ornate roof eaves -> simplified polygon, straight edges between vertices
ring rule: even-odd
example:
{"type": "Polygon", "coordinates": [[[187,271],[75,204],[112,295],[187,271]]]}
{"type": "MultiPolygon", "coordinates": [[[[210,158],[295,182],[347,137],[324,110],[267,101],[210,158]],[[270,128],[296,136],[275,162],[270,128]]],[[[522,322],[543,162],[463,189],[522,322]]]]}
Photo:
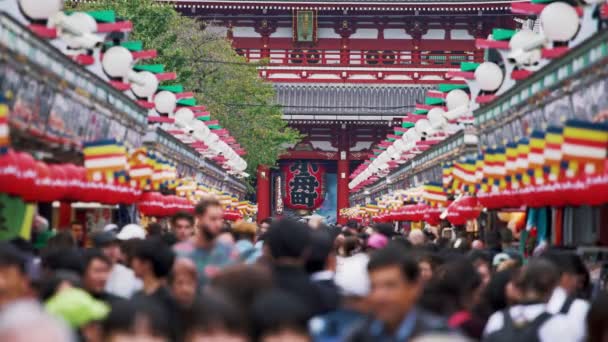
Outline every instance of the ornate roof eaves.
{"type": "Polygon", "coordinates": [[[303,10],[339,10],[362,11],[422,11],[426,12],[455,11],[477,11],[481,10],[490,11],[509,11],[511,3],[521,2],[524,0],[517,0],[513,1],[505,0],[444,0],[440,1],[420,0],[405,1],[401,0],[366,1],[350,0],[352,1],[328,0],[299,1],[287,0],[261,1],[257,0],[158,0],[156,1],[174,4],[177,9],[195,9],[199,8],[214,9],[221,9],[250,10],[254,9],[277,10],[290,10],[294,9],[303,10]]]}

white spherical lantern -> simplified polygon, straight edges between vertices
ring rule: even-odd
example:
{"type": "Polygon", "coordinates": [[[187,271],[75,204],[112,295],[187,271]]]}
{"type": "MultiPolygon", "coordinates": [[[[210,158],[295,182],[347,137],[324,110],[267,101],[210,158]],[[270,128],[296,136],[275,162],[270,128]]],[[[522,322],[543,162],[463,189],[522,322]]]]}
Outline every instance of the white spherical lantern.
{"type": "Polygon", "coordinates": [[[460,89],[456,89],[449,91],[446,97],[446,104],[448,111],[467,106],[468,108],[470,100],[468,94],[464,90],[460,89]]]}
{"type": "Polygon", "coordinates": [[[395,152],[395,147],[392,145],[387,148],[386,153],[390,156],[392,156],[395,152]]]}
{"type": "Polygon", "coordinates": [[[191,123],[194,119],[194,113],[188,108],[181,108],[175,112],[173,117],[174,117],[176,123],[179,123],[183,125],[187,125],[191,123]]]}
{"type": "Polygon", "coordinates": [[[421,135],[426,134],[430,134],[432,130],[432,127],[428,119],[423,119],[416,122],[415,127],[416,132],[421,135]]]}
{"type": "Polygon", "coordinates": [[[384,163],[390,160],[390,159],[389,155],[385,152],[384,152],[378,156],[377,160],[379,160],[379,164],[384,163]]]}
{"type": "Polygon", "coordinates": [[[109,77],[116,78],[125,78],[132,69],[132,65],[134,60],[132,55],[130,51],[124,47],[120,46],[115,46],[110,48],[104,53],[102,61],[102,66],[104,71],[109,77]]]}
{"type": "Polygon", "coordinates": [[[541,58],[541,52],[540,48],[534,48],[530,49],[530,46],[534,46],[536,42],[543,41],[540,36],[532,31],[527,29],[523,29],[514,34],[509,43],[509,47],[511,51],[509,54],[509,61],[521,67],[529,67],[537,65],[541,58]]]}
{"type": "Polygon", "coordinates": [[[157,78],[153,73],[147,71],[143,71],[135,74],[138,81],[131,83],[131,90],[137,97],[142,98],[147,98],[151,97],[155,93],[158,88],[159,82],[157,78]]]}
{"type": "Polygon", "coordinates": [[[64,16],[62,21],[58,28],[60,38],[65,41],[67,46],[74,49],[88,48],[92,48],[96,46],[96,44],[100,43],[100,39],[94,36],[93,33],[97,31],[97,23],[91,15],[83,12],[76,12],[68,16],[64,16]]]}
{"type": "Polygon", "coordinates": [[[415,142],[419,140],[420,140],[421,136],[418,131],[414,128],[413,129],[409,129],[404,135],[402,139],[405,141],[403,142],[415,142]]]}
{"type": "Polygon", "coordinates": [[[571,40],[576,34],[578,32],[580,20],[575,8],[568,4],[560,1],[561,2],[553,2],[547,5],[542,11],[540,15],[540,20],[544,35],[548,38],[553,41],[563,42],[571,40]]]}
{"type": "Polygon", "coordinates": [[[445,112],[443,109],[439,108],[432,108],[427,115],[429,121],[433,129],[438,131],[442,129],[447,125],[447,121],[445,118],[445,112]]]}
{"type": "Polygon", "coordinates": [[[217,150],[217,144],[220,139],[219,138],[215,133],[210,133],[206,141],[205,140],[206,145],[215,150],[216,148],[217,150]]]}
{"type": "Polygon", "coordinates": [[[55,14],[61,11],[63,7],[63,0],[19,0],[19,5],[23,13],[29,18],[33,20],[46,20],[55,14]]]}
{"type": "Polygon", "coordinates": [[[201,141],[203,141],[210,132],[209,128],[202,122],[197,120],[192,121],[193,132],[193,136],[196,140],[201,141]]]}
{"type": "Polygon", "coordinates": [[[481,90],[490,92],[498,90],[502,83],[504,75],[502,70],[497,64],[490,62],[485,62],[480,65],[476,69],[474,74],[477,82],[481,90]]]}
{"type": "Polygon", "coordinates": [[[160,113],[164,114],[168,114],[173,113],[177,105],[177,100],[176,96],[172,92],[166,91],[159,91],[154,97],[154,102],[156,110],[160,113]]]}
{"type": "Polygon", "coordinates": [[[395,142],[393,145],[394,146],[396,151],[402,152],[406,150],[406,143],[401,139],[400,139],[396,141],[395,142]]]}

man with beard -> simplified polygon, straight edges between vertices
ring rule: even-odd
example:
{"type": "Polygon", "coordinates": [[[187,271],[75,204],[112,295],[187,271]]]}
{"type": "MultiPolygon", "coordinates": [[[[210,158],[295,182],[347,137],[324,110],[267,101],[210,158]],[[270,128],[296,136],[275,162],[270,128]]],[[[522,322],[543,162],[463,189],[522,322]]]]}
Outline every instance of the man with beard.
{"type": "Polygon", "coordinates": [[[238,262],[239,258],[238,251],[216,240],[223,226],[223,210],[219,201],[216,198],[202,199],[195,207],[195,213],[197,234],[192,238],[175,245],[174,250],[179,257],[185,257],[191,259],[196,266],[198,275],[199,285],[204,286],[210,278],[217,274],[220,270],[233,263],[238,262]]]}

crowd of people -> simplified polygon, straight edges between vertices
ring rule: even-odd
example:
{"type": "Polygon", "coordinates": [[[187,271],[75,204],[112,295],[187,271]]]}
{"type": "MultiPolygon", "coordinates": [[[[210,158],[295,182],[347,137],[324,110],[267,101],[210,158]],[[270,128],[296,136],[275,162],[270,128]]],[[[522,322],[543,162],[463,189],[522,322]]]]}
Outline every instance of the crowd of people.
{"type": "Polygon", "coordinates": [[[533,257],[523,258],[500,244],[488,247],[481,241],[418,230],[404,233],[385,223],[363,228],[355,221],[340,227],[288,219],[265,220],[259,225],[242,221],[231,225],[224,223],[222,205],[210,197],[195,206],[194,215],[180,213],[171,218],[168,229],[155,223],[143,228],[133,223],[122,227],[109,225],[85,239],[83,225],[75,223],[68,229],[53,234],[42,244],[17,239],[0,243],[0,341],[112,341],[264,341],[489,341],[608,341],[608,297],[600,291],[592,295],[589,272],[577,254],[565,249],[547,248],[533,257]]]}

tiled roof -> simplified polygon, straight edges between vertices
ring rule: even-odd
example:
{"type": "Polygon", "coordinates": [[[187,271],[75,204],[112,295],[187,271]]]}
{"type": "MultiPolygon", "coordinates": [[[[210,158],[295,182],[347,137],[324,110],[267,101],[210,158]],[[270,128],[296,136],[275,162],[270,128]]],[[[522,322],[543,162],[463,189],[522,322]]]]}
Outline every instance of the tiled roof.
{"type": "Polygon", "coordinates": [[[293,84],[274,84],[277,94],[277,102],[283,106],[284,115],[355,115],[378,116],[402,116],[407,112],[412,111],[415,104],[424,100],[424,95],[431,86],[389,85],[343,84],[293,84]]]}

